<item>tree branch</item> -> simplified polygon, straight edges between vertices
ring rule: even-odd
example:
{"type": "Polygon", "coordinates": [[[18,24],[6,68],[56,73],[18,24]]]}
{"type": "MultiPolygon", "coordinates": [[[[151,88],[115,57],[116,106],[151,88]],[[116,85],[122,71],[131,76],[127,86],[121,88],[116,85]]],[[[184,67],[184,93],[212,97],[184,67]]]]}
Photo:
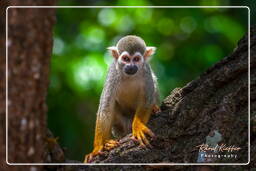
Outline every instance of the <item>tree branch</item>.
{"type": "MultiPolygon", "coordinates": [[[[92,161],[96,163],[188,163],[196,163],[198,156],[198,145],[205,143],[207,135],[213,137],[219,132],[222,137],[222,143],[229,145],[234,145],[242,149],[238,152],[233,153],[238,154],[237,158],[222,159],[211,161],[214,162],[224,162],[231,163],[233,162],[244,163],[248,162],[248,68],[248,37],[246,36],[240,40],[236,49],[228,56],[210,68],[197,79],[188,83],[185,87],[174,89],[170,95],[164,101],[161,107],[163,111],[152,116],[148,125],[157,136],[157,139],[151,141],[153,148],[141,148],[137,143],[130,139],[130,134],[120,140],[120,146],[115,148],[110,151],[104,151],[104,155],[96,156],[92,161]]],[[[256,113],[256,104],[255,100],[256,94],[255,88],[256,82],[256,64],[255,57],[256,51],[255,46],[256,42],[255,27],[251,28],[251,113],[256,113]]],[[[104,170],[112,170],[114,167],[104,167],[104,170]]],[[[252,148],[251,154],[256,153],[255,148],[252,148]]],[[[251,140],[255,143],[255,137],[251,140]]],[[[252,158],[255,160],[255,156],[252,158]]]]}

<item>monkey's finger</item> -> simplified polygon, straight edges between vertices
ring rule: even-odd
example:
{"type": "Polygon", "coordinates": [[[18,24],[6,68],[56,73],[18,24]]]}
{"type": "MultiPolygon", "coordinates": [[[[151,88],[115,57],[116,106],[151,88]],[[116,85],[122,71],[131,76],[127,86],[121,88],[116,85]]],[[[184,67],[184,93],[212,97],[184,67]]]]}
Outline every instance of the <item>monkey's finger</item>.
{"type": "Polygon", "coordinates": [[[153,138],[155,137],[154,133],[148,128],[146,128],[145,131],[146,134],[153,138]]]}
{"type": "Polygon", "coordinates": [[[98,151],[97,153],[93,155],[93,157],[97,155],[103,155],[105,153],[102,151],[98,151]]]}
{"type": "Polygon", "coordinates": [[[118,144],[118,141],[112,140],[108,140],[106,144],[118,144]]]}
{"type": "Polygon", "coordinates": [[[119,144],[114,144],[108,143],[103,146],[105,147],[113,147],[118,145],[119,144]]]}
{"type": "Polygon", "coordinates": [[[96,155],[100,155],[104,154],[104,152],[100,150],[100,151],[89,153],[91,154],[86,155],[84,162],[85,163],[90,163],[94,156],[95,158],[96,155]]]}
{"type": "Polygon", "coordinates": [[[84,163],[88,163],[88,158],[89,157],[85,156],[84,163]]]}
{"type": "Polygon", "coordinates": [[[88,159],[88,162],[91,163],[93,158],[92,154],[88,159]]]}
{"type": "Polygon", "coordinates": [[[90,163],[90,162],[92,158],[91,154],[87,155],[85,157],[84,163],[90,163]]]}
{"type": "Polygon", "coordinates": [[[103,147],[107,148],[105,147],[110,148],[116,146],[113,144],[105,144],[106,145],[103,147]]]}
{"type": "Polygon", "coordinates": [[[143,143],[145,146],[146,148],[147,146],[151,147],[151,146],[148,141],[144,133],[142,131],[140,135],[141,137],[141,139],[143,143]]]}
{"type": "Polygon", "coordinates": [[[114,140],[110,140],[106,142],[104,146],[105,149],[109,150],[119,145],[119,142],[114,140]]]}
{"type": "Polygon", "coordinates": [[[146,146],[143,144],[143,142],[140,136],[140,132],[135,132],[131,138],[132,140],[139,143],[141,147],[142,146],[146,146]]]}
{"type": "Polygon", "coordinates": [[[155,114],[159,112],[161,112],[161,110],[159,106],[157,105],[153,105],[152,112],[155,114]]]}
{"type": "Polygon", "coordinates": [[[141,135],[141,132],[143,134],[141,131],[138,136],[138,139],[141,147],[145,148],[146,146],[143,141],[143,139],[141,135]]]}
{"type": "Polygon", "coordinates": [[[138,141],[137,137],[137,133],[136,135],[132,135],[131,138],[133,140],[137,142],[138,141]]]}
{"type": "Polygon", "coordinates": [[[151,148],[152,148],[151,144],[150,144],[145,135],[142,131],[140,134],[140,135],[143,142],[143,145],[144,143],[146,147],[147,146],[151,148]]]}
{"type": "Polygon", "coordinates": [[[116,147],[117,146],[119,145],[111,144],[109,144],[105,146],[104,149],[106,150],[110,150],[116,147]]]}

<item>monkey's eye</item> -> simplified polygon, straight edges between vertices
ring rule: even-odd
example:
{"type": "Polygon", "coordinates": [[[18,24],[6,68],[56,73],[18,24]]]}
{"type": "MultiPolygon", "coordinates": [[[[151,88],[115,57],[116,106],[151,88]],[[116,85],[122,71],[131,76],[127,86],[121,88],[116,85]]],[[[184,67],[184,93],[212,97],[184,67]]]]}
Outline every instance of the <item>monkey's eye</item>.
{"type": "Polygon", "coordinates": [[[140,59],[140,57],[134,57],[133,61],[136,62],[138,62],[140,59]]]}
{"type": "Polygon", "coordinates": [[[122,58],[125,62],[129,62],[130,60],[131,59],[127,56],[123,56],[123,58],[122,58]]]}

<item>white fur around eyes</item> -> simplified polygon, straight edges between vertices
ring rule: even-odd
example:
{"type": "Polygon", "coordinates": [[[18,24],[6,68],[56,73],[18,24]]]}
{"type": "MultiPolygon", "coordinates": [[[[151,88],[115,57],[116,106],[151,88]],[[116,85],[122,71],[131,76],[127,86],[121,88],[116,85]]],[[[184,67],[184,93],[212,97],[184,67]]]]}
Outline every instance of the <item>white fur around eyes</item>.
{"type": "Polygon", "coordinates": [[[122,55],[123,57],[125,55],[130,56],[128,52],[124,51],[125,52],[121,52],[123,53],[119,56],[118,61],[120,63],[122,59],[122,55]]]}
{"type": "Polygon", "coordinates": [[[127,51],[123,51],[125,52],[122,52],[120,56],[122,57],[122,56],[126,55],[130,56],[130,55],[127,51]]]}
{"type": "Polygon", "coordinates": [[[144,59],[140,52],[136,52],[133,56],[133,57],[140,56],[140,60],[142,60],[139,62],[143,63],[144,61],[144,59]]]}

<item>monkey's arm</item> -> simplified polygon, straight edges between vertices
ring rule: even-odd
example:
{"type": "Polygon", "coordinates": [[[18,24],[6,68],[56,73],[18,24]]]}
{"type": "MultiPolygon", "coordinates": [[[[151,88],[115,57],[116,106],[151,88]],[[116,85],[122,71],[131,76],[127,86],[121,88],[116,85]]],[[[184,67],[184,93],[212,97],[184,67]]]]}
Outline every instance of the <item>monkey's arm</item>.
{"type": "Polygon", "coordinates": [[[160,112],[161,112],[161,110],[159,106],[160,102],[159,88],[158,87],[157,78],[153,72],[152,71],[152,76],[154,84],[154,99],[155,97],[154,101],[156,102],[153,102],[154,106],[153,104],[153,108],[152,110],[153,114],[160,112]]]}
{"type": "Polygon", "coordinates": [[[149,135],[150,137],[154,137],[154,135],[153,133],[146,125],[148,121],[152,111],[152,106],[148,107],[142,106],[138,108],[135,114],[132,125],[132,133],[133,137],[139,141],[142,146],[150,145],[149,142],[146,137],[145,134],[149,135]]]}
{"type": "Polygon", "coordinates": [[[95,129],[94,146],[93,152],[87,155],[86,156],[84,162],[89,162],[93,156],[99,154],[102,150],[106,143],[107,147],[111,147],[116,145],[116,142],[111,140],[107,141],[110,139],[111,135],[111,131],[114,113],[114,101],[113,97],[114,97],[115,90],[113,85],[115,85],[117,81],[113,75],[114,73],[115,75],[115,67],[112,65],[109,70],[102,94],[101,95],[99,108],[97,114],[96,125],[95,129]]]}
{"type": "Polygon", "coordinates": [[[140,141],[141,146],[150,145],[145,135],[146,134],[150,136],[150,137],[154,137],[153,133],[146,125],[149,119],[152,112],[157,105],[158,95],[156,80],[153,75],[149,66],[147,66],[148,68],[144,78],[145,78],[145,84],[143,90],[144,91],[140,91],[141,95],[140,94],[139,104],[134,117],[132,125],[132,131],[133,137],[140,141]]]}

